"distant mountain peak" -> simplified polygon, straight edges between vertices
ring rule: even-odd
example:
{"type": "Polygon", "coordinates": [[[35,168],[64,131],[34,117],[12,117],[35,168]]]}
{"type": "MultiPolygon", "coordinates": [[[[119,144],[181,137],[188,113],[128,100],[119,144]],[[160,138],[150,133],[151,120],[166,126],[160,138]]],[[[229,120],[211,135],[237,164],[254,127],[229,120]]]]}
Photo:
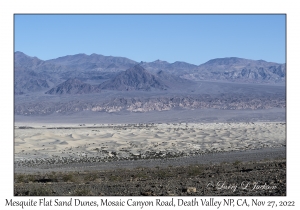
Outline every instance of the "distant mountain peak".
{"type": "Polygon", "coordinates": [[[218,58],[212,59],[201,65],[209,64],[220,65],[231,65],[239,63],[243,63],[245,62],[249,63],[251,60],[235,57],[227,57],[223,58],[218,58]]]}
{"type": "Polygon", "coordinates": [[[167,61],[163,61],[163,60],[158,59],[153,62],[155,63],[162,63],[167,64],[168,62],[167,61]]]}
{"type": "Polygon", "coordinates": [[[101,89],[120,90],[127,90],[125,91],[132,90],[146,90],[148,91],[152,89],[166,89],[167,87],[159,78],[153,75],[146,71],[143,67],[138,64],[130,68],[125,71],[120,73],[114,78],[101,84],[100,85],[101,89]]]}
{"type": "Polygon", "coordinates": [[[286,70],[286,66],[281,64],[271,62],[267,62],[263,60],[255,60],[233,57],[228,57],[226,58],[218,58],[210,60],[207,62],[198,66],[198,69],[191,74],[184,75],[184,78],[196,80],[213,80],[238,82],[255,83],[281,83],[285,81],[286,70]]]}
{"type": "Polygon", "coordinates": [[[15,51],[16,52],[13,54],[17,55],[24,55],[29,56],[24,53],[20,51],[15,51]]]}
{"type": "Polygon", "coordinates": [[[134,66],[133,67],[126,70],[125,72],[146,72],[146,70],[139,64],[138,64],[134,66]]]}
{"type": "Polygon", "coordinates": [[[38,59],[41,60],[39,58],[35,56],[31,56],[27,55],[24,53],[20,51],[16,51],[14,54],[15,58],[24,57],[22,58],[34,59],[38,59]]]}
{"type": "MultiPolygon", "coordinates": [[[[82,53],[74,55],[69,55],[45,61],[41,60],[36,57],[31,57],[17,50],[14,55],[14,71],[19,73],[15,77],[16,88],[24,93],[31,90],[30,85],[24,85],[30,78],[35,80],[37,79],[46,80],[50,87],[55,87],[62,82],[62,78],[65,79],[72,77],[76,77],[95,84],[94,78],[102,78],[100,82],[106,79],[106,83],[101,84],[101,88],[107,89],[128,90],[137,90],[164,89],[165,86],[172,87],[172,84],[178,84],[179,78],[197,81],[202,80],[227,81],[235,82],[256,83],[284,83],[286,76],[286,65],[273,62],[268,62],[264,60],[254,60],[236,57],[215,58],[210,60],[203,64],[199,65],[190,64],[182,61],[176,61],[172,63],[158,59],[152,62],[136,62],[125,57],[107,56],[101,55],[94,53],[90,55],[82,53]],[[113,82],[114,84],[108,85],[108,82],[113,82]],[[153,78],[148,74],[156,76],[153,78]],[[160,69],[164,71],[159,73],[160,69]],[[112,78],[117,75],[119,77],[112,78]],[[118,84],[116,83],[118,78],[118,84]]],[[[72,81],[73,85],[79,81],[72,81]]],[[[39,90],[38,87],[33,90],[39,90]]],[[[42,87],[40,91],[44,91],[42,87]]]]}

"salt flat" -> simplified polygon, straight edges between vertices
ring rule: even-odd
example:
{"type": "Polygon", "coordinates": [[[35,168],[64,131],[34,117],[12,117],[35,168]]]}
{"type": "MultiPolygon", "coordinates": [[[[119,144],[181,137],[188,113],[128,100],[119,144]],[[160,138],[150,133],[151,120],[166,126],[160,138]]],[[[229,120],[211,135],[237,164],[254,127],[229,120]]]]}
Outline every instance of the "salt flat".
{"type": "Polygon", "coordinates": [[[96,157],[100,159],[111,157],[123,159],[132,158],[142,158],[180,156],[209,153],[248,150],[269,147],[280,147],[286,145],[286,124],[279,122],[256,122],[254,123],[193,123],[125,124],[60,124],[32,124],[28,125],[20,124],[15,124],[15,160],[61,157],[78,158],[96,157]]]}

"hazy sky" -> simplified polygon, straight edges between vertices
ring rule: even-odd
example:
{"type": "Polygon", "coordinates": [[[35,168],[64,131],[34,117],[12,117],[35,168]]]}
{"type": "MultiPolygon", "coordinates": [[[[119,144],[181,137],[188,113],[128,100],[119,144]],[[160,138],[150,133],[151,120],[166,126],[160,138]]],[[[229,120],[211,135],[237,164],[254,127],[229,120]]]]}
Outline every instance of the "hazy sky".
{"type": "Polygon", "coordinates": [[[150,62],[158,59],[170,62],[183,61],[198,65],[214,58],[237,57],[257,60],[261,59],[274,62],[285,63],[286,43],[286,15],[281,15],[14,15],[15,51],[21,51],[30,56],[35,56],[43,60],[81,53],[90,54],[94,53],[99,54],[126,57],[138,62],[143,61],[150,62]]]}

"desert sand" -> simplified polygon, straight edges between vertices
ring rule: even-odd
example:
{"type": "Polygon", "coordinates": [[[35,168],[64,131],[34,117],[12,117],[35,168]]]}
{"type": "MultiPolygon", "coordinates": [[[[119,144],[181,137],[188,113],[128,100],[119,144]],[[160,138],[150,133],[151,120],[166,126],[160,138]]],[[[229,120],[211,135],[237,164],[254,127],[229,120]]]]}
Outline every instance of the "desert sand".
{"type": "Polygon", "coordinates": [[[30,124],[15,124],[15,161],[19,161],[32,159],[63,158],[68,158],[68,161],[77,161],[78,159],[93,158],[92,161],[97,161],[109,158],[122,159],[135,159],[175,157],[182,156],[188,156],[200,154],[250,150],[265,148],[281,147],[286,145],[286,124],[281,122],[256,122],[254,123],[202,123],[134,124],[30,124]]]}
{"type": "Polygon", "coordinates": [[[198,195],[241,195],[246,196],[250,195],[279,196],[286,195],[286,122],[262,122],[248,123],[160,123],[138,124],[61,124],[15,123],[15,170],[14,195],[26,196],[67,195],[77,196],[82,195],[104,196],[123,195],[129,196],[148,195],[156,196],[161,195],[173,196],[198,195]],[[258,183],[262,186],[266,183],[275,189],[267,190],[238,189],[234,191],[222,190],[212,187],[208,187],[209,183],[214,183],[222,179],[230,185],[235,185],[246,181],[252,184],[258,183]]]}

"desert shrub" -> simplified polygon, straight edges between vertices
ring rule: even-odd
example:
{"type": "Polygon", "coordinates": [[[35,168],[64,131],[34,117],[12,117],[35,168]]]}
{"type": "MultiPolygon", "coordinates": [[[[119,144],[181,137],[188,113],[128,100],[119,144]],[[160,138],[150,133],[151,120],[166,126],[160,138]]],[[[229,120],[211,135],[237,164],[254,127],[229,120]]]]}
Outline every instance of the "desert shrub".
{"type": "Polygon", "coordinates": [[[15,181],[16,183],[20,183],[25,182],[25,175],[21,174],[16,174],[15,177],[15,181]]]}
{"type": "Polygon", "coordinates": [[[36,180],[36,176],[34,175],[29,175],[19,174],[15,174],[15,182],[18,183],[28,182],[26,183],[31,182],[35,182],[36,180]]]}
{"type": "Polygon", "coordinates": [[[197,176],[203,173],[203,168],[199,165],[192,165],[188,167],[187,170],[187,175],[190,176],[197,176]]]}
{"type": "Polygon", "coordinates": [[[76,188],[72,194],[74,196],[91,196],[92,194],[92,192],[88,189],[84,188],[86,189],[81,189],[77,188],[77,190],[76,188]]]}
{"type": "Polygon", "coordinates": [[[159,169],[156,173],[155,171],[155,174],[158,179],[165,179],[170,177],[173,176],[173,175],[166,170],[162,169],[160,171],[159,169]]]}
{"type": "Polygon", "coordinates": [[[220,163],[221,166],[228,165],[228,162],[224,161],[220,163]]]}
{"type": "Polygon", "coordinates": [[[69,173],[70,174],[63,174],[62,176],[62,180],[65,182],[75,182],[75,178],[73,174],[69,173]]]}
{"type": "Polygon", "coordinates": [[[49,187],[42,185],[36,185],[38,186],[34,186],[33,188],[28,191],[28,195],[31,196],[50,196],[52,195],[52,191],[49,187]]]}
{"type": "Polygon", "coordinates": [[[115,175],[111,175],[110,177],[109,175],[109,181],[120,181],[121,179],[121,177],[115,175]]]}
{"type": "Polygon", "coordinates": [[[237,160],[232,164],[235,166],[239,166],[242,162],[238,160],[237,160]]]}
{"type": "Polygon", "coordinates": [[[139,178],[147,178],[148,177],[145,171],[139,171],[136,173],[136,177],[139,178]]]}
{"type": "Polygon", "coordinates": [[[84,178],[85,181],[94,181],[98,178],[98,174],[96,173],[91,173],[87,174],[84,178]]]}

